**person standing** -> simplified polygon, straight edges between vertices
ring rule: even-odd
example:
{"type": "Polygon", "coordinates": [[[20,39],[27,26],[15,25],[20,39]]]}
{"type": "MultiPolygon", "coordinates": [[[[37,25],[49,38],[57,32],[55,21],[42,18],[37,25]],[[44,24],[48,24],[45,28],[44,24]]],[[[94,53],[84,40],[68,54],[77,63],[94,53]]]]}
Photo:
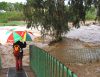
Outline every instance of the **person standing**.
{"type": "Polygon", "coordinates": [[[19,41],[15,43],[13,43],[13,52],[15,57],[16,65],[16,70],[22,70],[22,64],[23,52],[23,48],[27,47],[26,46],[26,42],[23,42],[19,41]]]}

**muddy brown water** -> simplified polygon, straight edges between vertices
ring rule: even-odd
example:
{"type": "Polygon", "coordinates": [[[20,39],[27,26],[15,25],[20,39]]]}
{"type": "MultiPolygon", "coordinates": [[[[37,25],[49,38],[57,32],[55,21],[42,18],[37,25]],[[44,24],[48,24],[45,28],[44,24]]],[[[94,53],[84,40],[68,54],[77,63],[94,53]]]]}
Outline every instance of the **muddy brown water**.
{"type": "MultiPolygon", "coordinates": [[[[59,61],[67,67],[72,71],[79,77],[100,77],[100,61],[94,60],[92,63],[91,60],[86,62],[81,62],[67,63],[67,62],[72,60],[76,61],[78,60],[74,60],[76,57],[74,54],[73,52],[72,56],[70,56],[68,60],[67,58],[65,57],[70,55],[72,54],[68,54],[70,52],[66,52],[68,53],[66,54],[67,53],[61,50],[64,49],[62,50],[78,49],[91,48],[96,47],[100,47],[99,43],[95,44],[97,43],[94,44],[90,42],[91,43],[88,43],[81,41],[77,39],[76,40],[74,39],[65,38],[62,42],[58,43],[55,44],[55,45],[48,47],[43,47],[41,48],[49,52],[53,57],[57,58],[58,62],[59,61]],[[57,49],[58,51],[56,51],[57,49]],[[61,51],[59,51],[60,49],[61,51]]],[[[80,54],[83,54],[84,55],[85,54],[89,52],[89,51],[86,52],[85,50],[84,54],[83,53],[80,54]]],[[[92,52],[90,55],[93,54],[92,52]]],[[[78,53],[77,56],[79,56],[78,53]]],[[[83,58],[85,58],[84,56],[83,58]]],[[[89,56],[88,58],[90,58],[89,56]]]]}
{"type": "MultiPolygon", "coordinates": [[[[82,63],[76,62],[78,63],[64,63],[65,66],[68,67],[69,67],[69,69],[75,73],[78,77],[99,77],[100,75],[100,62],[95,61],[95,62],[82,63]]],[[[48,52],[52,50],[56,50],[67,49],[71,49],[76,48],[74,49],[81,48],[87,48],[92,47],[92,44],[91,43],[87,43],[77,40],[66,38],[64,38],[64,40],[62,42],[54,44],[53,46],[39,47],[47,51],[48,52]]],[[[12,44],[7,44],[5,45],[0,45],[1,53],[1,59],[2,67],[5,68],[10,67],[14,67],[15,65],[15,61],[14,57],[12,53],[12,44]]],[[[35,42],[29,42],[28,41],[27,46],[28,47],[24,48],[23,66],[29,66],[29,45],[34,45],[32,44],[39,46],[37,47],[41,46],[35,43],[40,43],[41,41],[40,37],[37,37],[39,38],[35,38],[37,39],[33,41],[35,42]]],[[[63,62],[61,63],[66,62],[66,57],[62,57],[67,55],[65,54],[67,53],[61,53],[63,54],[59,56],[59,60],[59,61],[63,62]]],[[[57,55],[59,55],[60,52],[57,52],[57,54],[54,52],[52,53],[55,54],[56,57],[58,57],[57,55]]],[[[96,48],[96,46],[100,47],[99,45],[95,45],[96,48]]],[[[46,43],[48,43],[48,41],[43,42],[46,43]]],[[[73,58],[75,57],[74,55],[73,58]]]]}

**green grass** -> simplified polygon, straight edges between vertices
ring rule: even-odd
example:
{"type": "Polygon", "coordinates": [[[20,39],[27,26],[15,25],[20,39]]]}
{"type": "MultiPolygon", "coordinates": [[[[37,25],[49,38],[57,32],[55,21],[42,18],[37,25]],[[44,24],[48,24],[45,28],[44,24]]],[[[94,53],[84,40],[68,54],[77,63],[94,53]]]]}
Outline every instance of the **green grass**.
{"type": "MultiPolygon", "coordinates": [[[[23,25],[26,23],[22,22],[17,22],[20,21],[24,21],[25,19],[25,17],[22,11],[21,12],[17,11],[10,11],[12,12],[8,11],[5,13],[0,13],[0,26],[10,26],[23,25]],[[12,21],[13,22],[8,22],[8,21],[12,21]]],[[[86,20],[94,20],[96,16],[96,13],[95,12],[91,13],[92,12],[87,12],[86,16],[86,20]]]]}
{"type": "Polygon", "coordinates": [[[7,23],[0,23],[0,26],[14,26],[21,25],[25,25],[26,23],[25,22],[15,21],[11,21],[7,23]]]}
{"type": "Polygon", "coordinates": [[[96,13],[95,12],[91,13],[92,12],[87,12],[86,17],[85,15],[86,20],[94,20],[96,17],[96,13]]]}
{"type": "Polygon", "coordinates": [[[8,11],[5,13],[0,13],[0,22],[2,19],[5,20],[7,19],[9,21],[21,21],[25,20],[25,16],[24,16],[23,12],[15,11],[10,11],[12,12],[8,11]]]}
{"type": "Polygon", "coordinates": [[[22,11],[21,12],[17,11],[10,11],[12,12],[8,11],[5,13],[0,13],[0,26],[14,26],[27,24],[24,22],[18,22],[20,21],[24,21],[25,19],[25,17],[22,11]],[[9,22],[10,21],[12,22],[9,22]]]}

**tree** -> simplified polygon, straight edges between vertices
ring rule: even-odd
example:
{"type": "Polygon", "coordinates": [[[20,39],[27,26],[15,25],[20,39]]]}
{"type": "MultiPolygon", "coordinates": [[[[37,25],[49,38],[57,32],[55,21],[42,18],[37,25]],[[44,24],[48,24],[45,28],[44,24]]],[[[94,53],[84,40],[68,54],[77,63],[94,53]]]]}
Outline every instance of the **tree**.
{"type": "Polygon", "coordinates": [[[18,6],[19,11],[22,11],[23,9],[23,4],[21,3],[19,3],[19,8],[18,6]]]}
{"type": "Polygon", "coordinates": [[[90,11],[92,13],[96,12],[95,11],[95,7],[93,6],[91,6],[90,11]]]}
{"type": "Polygon", "coordinates": [[[14,3],[15,12],[16,11],[22,11],[23,9],[23,4],[21,3],[15,2],[17,3],[14,3]]]}
{"type": "Polygon", "coordinates": [[[7,2],[0,2],[0,10],[7,10],[7,2]]]}
{"type": "Polygon", "coordinates": [[[41,26],[41,32],[42,36],[43,36],[48,33],[50,33],[54,38],[55,36],[55,40],[57,40],[54,42],[58,42],[62,40],[62,36],[60,36],[64,33],[68,32],[70,30],[68,26],[68,22],[70,21],[74,23],[72,24],[77,28],[81,27],[80,26],[79,23],[80,21],[84,21],[85,23],[85,18],[86,12],[92,7],[90,6],[94,4],[96,8],[97,6],[98,8],[97,3],[100,2],[99,0],[67,0],[68,2],[68,7],[65,6],[64,1],[66,0],[27,0],[27,4],[24,7],[24,13],[27,18],[28,25],[27,26],[27,27],[31,27],[31,26],[39,28],[37,27],[40,26],[41,26]]]}
{"type": "Polygon", "coordinates": [[[14,4],[9,2],[8,4],[7,2],[7,11],[11,11],[9,12],[14,11],[14,4]]]}

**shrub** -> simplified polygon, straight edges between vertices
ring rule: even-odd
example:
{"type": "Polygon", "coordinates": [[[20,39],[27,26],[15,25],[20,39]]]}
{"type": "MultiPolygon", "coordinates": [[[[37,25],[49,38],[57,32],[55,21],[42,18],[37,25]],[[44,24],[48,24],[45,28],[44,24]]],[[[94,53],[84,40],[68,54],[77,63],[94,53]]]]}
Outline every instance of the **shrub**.
{"type": "Polygon", "coordinates": [[[96,17],[96,13],[94,12],[95,13],[87,12],[86,16],[86,20],[94,20],[96,17]]]}
{"type": "Polygon", "coordinates": [[[24,21],[25,17],[23,13],[24,12],[14,11],[10,11],[12,12],[7,11],[6,13],[0,13],[0,22],[2,19],[7,19],[7,20],[5,20],[2,21],[6,22],[4,21],[8,22],[6,21],[8,20],[9,21],[24,21]]]}
{"type": "Polygon", "coordinates": [[[1,18],[0,23],[8,23],[8,19],[2,19],[1,18]]]}

